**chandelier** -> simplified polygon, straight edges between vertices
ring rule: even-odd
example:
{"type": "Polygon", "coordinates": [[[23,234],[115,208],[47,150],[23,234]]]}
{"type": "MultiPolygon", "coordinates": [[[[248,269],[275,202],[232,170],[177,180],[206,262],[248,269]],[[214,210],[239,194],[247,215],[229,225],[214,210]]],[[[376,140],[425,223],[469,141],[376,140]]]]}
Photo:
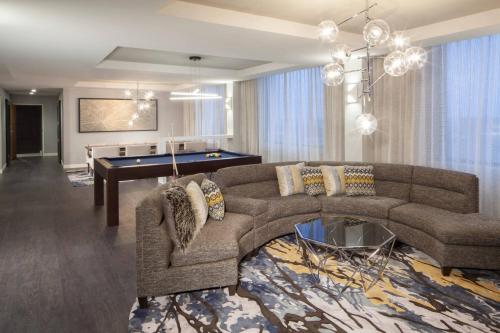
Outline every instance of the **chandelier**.
{"type": "Polygon", "coordinates": [[[124,91],[125,96],[133,101],[136,106],[136,111],[132,114],[131,118],[128,122],[128,127],[132,127],[135,121],[139,119],[145,111],[149,109],[151,106],[152,101],[154,97],[154,92],[151,90],[139,90],[139,82],[137,82],[135,90],[128,89],[124,91]]]}
{"type": "Polygon", "coordinates": [[[370,5],[368,1],[365,9],[336,24],[333,20],[325,20],[320,23],[318,36],[321,41],[330,44],[331,62],[322,67],[321,76],[323,83],[328,86],[337,86],[343,84],[346,73],[361,71],[362,75],[362,91],[357,98],[362,98],[363,112],[356,120],[356,126],[359,132],[364,135],[371,135],[377,128],[377,119],[371,114],[367,112],[367,105],[372,99],[373,86],[386,75],[397,77],[404,75],[410,70],[422,69],[427,60],[427,53],[423,48],[416,46],[411,46],[410,38],[401,31],[396,31],[392,33],[387,22],[381,19],[372,19],[369,14],[370,9],[375,7],[377,3],[370,5]],[[365,18],[365,25],[362,32],[365,43],[363,47],[353,50],[346,44],[335,43],[339,31],[338,27],[363,14],[365,18]],[[366,66],[359,70],[345,71],[344,64],[350,58],[353,52],[366,50],[366,66]],[[383,64],[384,72],[377,78],[373,77],[372,58],[383,58],[383,64]],[[391,52],[384,57],[373,56],[372,49],[383,46],[389,47],[391,52]]]}
{"type": "Polygon", "coordinates": [[[214,93],[205,93],[201,91],[201,86],[200,63],[203,57],[197,56],[190,56],[189,59],[194,65],[194,72],[192,82],[196,87],[196,77],[198,78],[199,86],[193,90],[188,92],[186,91],[171,91],[169,100],[173,101],[183,101],[196,100],[219,99],[223,97],[219,95],[214,93]]]}

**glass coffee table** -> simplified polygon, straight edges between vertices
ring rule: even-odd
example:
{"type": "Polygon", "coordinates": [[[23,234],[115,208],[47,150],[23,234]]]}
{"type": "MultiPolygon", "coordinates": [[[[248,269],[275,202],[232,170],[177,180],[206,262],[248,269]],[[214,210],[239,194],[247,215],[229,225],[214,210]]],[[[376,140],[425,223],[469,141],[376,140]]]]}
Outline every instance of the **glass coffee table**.
{"type": "Polygon", "coordinates": [[[339,297],[354,281],[357,274],[365,292],[371,288],[381,277],[387,264],[393,249],[396,238],[394,234],[382,225],[348,217],[333,217],[329,218],[320,218],[295,225],[297,244],[302,251],[303,258],[316,282],[321,283],[320,275],[322,271],[327,278],[328,284],[331,282],[338,292],[339,297]],[[326,268],[327,262],[335,259],[336,267],[345,267],[348,273],[343,278],[347,282],[341,285],[333,280],[326,268]]]}

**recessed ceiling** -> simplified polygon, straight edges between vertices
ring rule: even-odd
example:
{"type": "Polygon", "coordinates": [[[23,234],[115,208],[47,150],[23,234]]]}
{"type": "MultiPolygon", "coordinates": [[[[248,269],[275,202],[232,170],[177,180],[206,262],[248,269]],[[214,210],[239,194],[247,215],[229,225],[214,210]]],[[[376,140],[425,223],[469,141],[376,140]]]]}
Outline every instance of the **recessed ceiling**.
{"type": "Polygon", "coordinates": [[[135,48],[123,47],[117,47],[107,56],[105,60],[123,61],[143,63],[182,66],[194,66],[195,63],[188,58],[194,55],[202,57],[201,59],[196,65],[201,67],[208,68],[226,69],[235,70],[241,70],[268,63],[269,62],[262,61],[225,57],[205,55],[173,52],[135,48]]]}
{"type": "MultiPolygon", "coordinates": [[[[182,1],[265,16],[314,25],[325,19],[333,19],[338,23],[365,8],[365,0],[271,0],[182,0],[182,1]]],[[[500,1],[495,0],[378,0],[369,2],[378,4],[371,12],[372,17],[387,19],[393,29],[404,30],[477,13],[500,7],[500,1]]],[[[344,31],[359,32],[365,21],[360,17],[341,27],[344,31]]]]}
{"type": "Polygon", "coordinates": [[[62,89],[56,88],[44,88],[42,89],[37,89],[37,90],[36,94],[32,95],[29,94],[29,90],[23,89],[11,89],[7,91],[9,94],[14,95],[29,95],[34,97],[39,96],[58,96],[62,93],[62,89]]]}

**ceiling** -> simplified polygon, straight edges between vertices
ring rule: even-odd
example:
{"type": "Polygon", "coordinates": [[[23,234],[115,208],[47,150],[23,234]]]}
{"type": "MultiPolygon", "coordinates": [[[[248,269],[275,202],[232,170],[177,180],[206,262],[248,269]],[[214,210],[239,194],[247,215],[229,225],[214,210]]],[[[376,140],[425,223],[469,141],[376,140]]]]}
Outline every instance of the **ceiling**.
{"type": "Polygon", "coordinates": [[[106,60],[127,61],[144,63],[169,65],[199,67],[225,69],[240,70],[264,64],[268,62],[253,60],[225,57],[188,53],[181,53],[164,51],[141,49],[135,48],[117,47],[104,59],[106,60]],[[190,56],[197,56],[201,57],[201,60],[194,62],[190,60],[190,56]]]}
{"type": "MultiPolygon", "coordinates": [[[[352,16],[365,8],[366,0],[268,0],[183,0],[187,2],[265,16],[307,24],[315,25],[327,18],[339,22],[352,16]]],[[[390,22],[393,29],[404,30],[481,12],[500,7],[500,1],[495,0],[373,0],[369,4],[378,3],[371,11],[371,16],[375,18],[383,18],[390,22]]],[[[352,32],[359,32],[365,22],[362,16],[344,25],[342,29],[352,32]]]]}
{"type": "MultiPolygon", "coordinates": [[[[105,87],[134,85],[136,81],[146,82],[163,90],[173,89],[192,80],[192,66],[185,60],[188,55],[201,55],[206,59],[199,75],[204,82],[220,82],[252,78],[266,73],[304,66],[324,64],[329,60],[328,46],[318,42],[316,23],[327,16],[339,21],[364,6],[364,0],[186,0],[85,0],[30,0],[0,0],[0,87],[13,92],[27,91],[32,88],[59,88],[79,86],[105,87]]],[[[406,28],[416,43],[426,45],[488,33],[500,32],[500,8],[500,0],[420,0],[416,1],[398,0],[378,0],[379,5],[374,14],[387,19],[393,28],[406,28]],[[474,13],[479,14],[444,22],[452,18],[474,13]]],[[[362,44],[359,27],[345,25],[338,39],[355,47],[362,44]]]]}

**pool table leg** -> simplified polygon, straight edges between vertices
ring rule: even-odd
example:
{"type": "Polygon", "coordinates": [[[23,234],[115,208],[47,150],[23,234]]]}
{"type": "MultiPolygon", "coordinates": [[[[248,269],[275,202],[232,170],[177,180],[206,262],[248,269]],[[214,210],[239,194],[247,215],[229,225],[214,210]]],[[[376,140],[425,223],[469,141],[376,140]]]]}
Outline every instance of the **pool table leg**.
{"type": "Polygon", "coordinates": [[[95,172],[94,173],[94,204],[97,206],[102,206],[104,203],[104,185],[102,176],[95,172]]]}
{"type": "Polygon", "coordinates": [[[106,196],[107,204],[106,202],[107,226],[115,226],[119,225],[119,184],[117,180],[112,178],[108,178],[106,185],[106,196]]]}

